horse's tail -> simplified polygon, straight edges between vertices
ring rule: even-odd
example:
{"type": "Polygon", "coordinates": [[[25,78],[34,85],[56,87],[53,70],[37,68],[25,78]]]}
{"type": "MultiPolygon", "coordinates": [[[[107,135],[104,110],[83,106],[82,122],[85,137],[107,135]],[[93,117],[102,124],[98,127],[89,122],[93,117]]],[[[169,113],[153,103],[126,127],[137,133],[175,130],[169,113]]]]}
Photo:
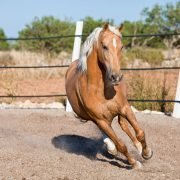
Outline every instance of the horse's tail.
{"type": "Polygon", "coordinates": [[[82,122],[85,123],[89,121],[87,120],[85,120],[80,117],[76,114],[73,115],[82,122]]]}
{"type": "Polygon", "coordinates": [[[85,120],[80,118],[80,121],[84,123],[88,122],[88,120],[85,120]]]}

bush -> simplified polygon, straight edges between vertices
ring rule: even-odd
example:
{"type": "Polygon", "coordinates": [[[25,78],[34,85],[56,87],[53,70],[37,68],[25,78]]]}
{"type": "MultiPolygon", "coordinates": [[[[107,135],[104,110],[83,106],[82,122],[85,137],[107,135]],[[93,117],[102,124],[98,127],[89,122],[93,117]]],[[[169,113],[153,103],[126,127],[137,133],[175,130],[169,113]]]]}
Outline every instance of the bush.
{"type": "Polygon", "coordinates": [[[140,59],[146,62],[147,62],[152,65],[157,65],[161,64],[161,63],[164,59],[164,57],[161,50],[160,49],[144,48],[139,48],[141,47],[137,48],[128,49],[124,55],[125,55],[130,62],[131,62],[135,59],[140,59]]]}
{"type": "MultiPolygon", "coordinates": [[[[9,48],[9,44],[5,41],[0,41],[0,50],[8,50],[9,48]]],[[[6,38],[6,36],[3,30],[3,29],[0,28],[0,38],[6,38]]]]}
{"type": "Polygon", "coordinates": [[[10,53],[11,52],[3,52],[1,53],[0,54],[0,66],[8,66],[15,65],[15,62],[13,58],[10,53]]]}
{"type": "MultiPolygon", "coordinates": [[[[62,21],[53,17],[54,16],[50,16],[46,17],[41,18],[43,19],[35,18],[33,21],[30,25],[26,25],[26,26],[23,30],[19,32],[19,38],[35,37],[39,38],[42,37],[46,37],[64,35],[73,35],[75,31],[75,24],[72,22],[68,20],[62,21]]],[[[32,51],[41,52],[52,54],[56,54],[62,51],[63,50],[70,51],[72,50],[74,38],[65,38],[61,39],[58,38],[54,39],[46,39],[37,41],[33,40],[29,41],[19,41],[17,45],[17,49],[23,49],[32,51]]]]}
{"type": "MultiPolygon", "coordinates": [[[[142,72],[139,72],[136,74],[131,75],[130,80],[129,78],[128,84],[130,92],[129,93],[129,99],[135,99],[139,100],[144,99],[152,99],[150,100],[156,99],[160,99],[158,100],[165,99],[174,99],[170,94],[170,86],[167,82],[167,77],[168,77],[166,73],[161,76],[159,75],[161,74],[154,74],[142,72]]],[[[159,111],[164,112],[172,112],[173,108],[173,103],[155,102],[132,102],[131,104],[137,108],[139,110],[144,110],[146,109],[159,111]]]]}

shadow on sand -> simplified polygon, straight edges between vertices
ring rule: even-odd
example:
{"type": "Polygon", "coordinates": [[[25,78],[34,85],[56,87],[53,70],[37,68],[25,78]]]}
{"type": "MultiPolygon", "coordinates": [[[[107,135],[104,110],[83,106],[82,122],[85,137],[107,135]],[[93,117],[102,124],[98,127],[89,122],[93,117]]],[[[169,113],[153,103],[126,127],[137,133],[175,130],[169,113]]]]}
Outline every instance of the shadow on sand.
{"type": "Polygon", "coordinates": [[[132,168],[128,165],[127,161],[121,158],[112,156],[108,153],[102,139],[93,139],[81,136],[75,135],[59,135],[61,136],[57,136],[52,139],[52,144],[57,148],[61,150],[63,150],[69,153],[73,153],[75,154],[84,156],[92,160],[97,160],[103,162],[107,162],[111,164],[112,165],[122,168],[130,169],[132,168]],[[126,164],[127,165],[122,165],[122,163],[126,164]],[[121,164],[118,162],[116,161],[120,161],[121,163],[121,164]],[[100,154],[100,158],[99,156],[100,154]]]}

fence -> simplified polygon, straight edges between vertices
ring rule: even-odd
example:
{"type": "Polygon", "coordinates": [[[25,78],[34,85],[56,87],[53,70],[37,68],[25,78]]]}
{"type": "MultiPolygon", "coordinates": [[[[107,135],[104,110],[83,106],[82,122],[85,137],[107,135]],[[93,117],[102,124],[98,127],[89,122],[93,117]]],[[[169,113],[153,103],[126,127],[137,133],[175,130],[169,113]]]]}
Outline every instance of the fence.
{"type": "MultiPolygon", "coordinates": [[[[86,37],[89,35],[85,34],[81,34],[83,35],[63,35],[57,36],[41,37],[35,37],[19,38],[0,38],[0,41],[22,41],[37,40],[45,40],[49,39],[47,40],[54,39],[68,38],[77,37],[86,37]]],[[[123,35],[123,38],[127,38],[140,37],[150,37],[154,36],[157,37],[172,36],[176,36],[180,35],[180,33],[167,33],[163,34],[143,34],[127,35],[123,35]]]]}
{"type": "MultiPolygon", "coordinates": [[[[38,37],[20,38],[0,38],[0,41],[23,41],[40,40],[55,39],[70,38],[75,37],[73,38],[79,37],[79,38],[88,36],[77,32],[76,33],[75,35],[56,36],[44,37],[38,37]]],[[[159,67],[155,68],[124,68],[121,70],[126,71],[148,71],[167,70],[180,70],[180,67],[159,67]]],[[[70,66],[68,65],[53,65],[49,66],[7,66],[9,67],[0,66],[0,69],[19,69],[26,68],[24,69],[31,68],[62,68],[70,66]]],[[[145,34],[127,35],[122,36],[125,38],[142,37],[147,38],[145,37],[149,37],[156,36],[154,37],[173,36],[179,36],[180,34],[180,33],[168,33],[164,34],[145,34]]],[[[51,97],[59,97],[66,96],[66,94],[61,94],[49,95],[50,94],[46,95],[24,96],[19,95],[17,96],[6,96],[0,95],[0,98],[32,98],[51,97]]],[[[152,99],[154,100],[148,99],[129,99],[129,101],[133,102],[137,101],[138,102],[168,102],[180,103],[180,100],[166,100],[152,99]]],[[[76,50],[74,51],[76,52],[80,49],[76,50]]]]}
{"type": "MultiPolygon", "coordinates": [[[[37,68],[35,69],[44,68],[58,68],[69,67],[69,65],[55,65],[51,66],[10,66],[6,67],[0,66],[0,69],[26,69],[37,68]]],[[[120,70],[125,71],[149,71],[166,70],[180,70],[180,67],[159,67],[155,68],[123,68],[120,70]]],[[[22,95],[12,96],[0,95],[0,98],[33,98],[50,97],[63,97],[67,95],[65,94],[57,94],[51,95],[47,94],[49,95],[29,95],[25,96],[27,95],[20,96],[22,95]]],[[[139,98],[138,100],[134,99],[129,99],[129,101],[133,102],[137,101],[138,102],[169,102],[180,103],[180,100],[162,100],[156,99],[152,100],[146,99],[140,100],[139,98]]]]}

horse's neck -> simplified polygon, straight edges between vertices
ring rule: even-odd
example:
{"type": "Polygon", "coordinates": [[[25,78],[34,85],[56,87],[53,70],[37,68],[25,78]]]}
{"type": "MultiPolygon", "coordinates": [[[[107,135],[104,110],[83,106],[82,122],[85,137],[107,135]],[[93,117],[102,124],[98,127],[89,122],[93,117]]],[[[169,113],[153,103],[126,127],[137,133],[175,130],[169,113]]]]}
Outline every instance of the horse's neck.
{"type": "Polygon", "coordinates": [[[93,94],[93,95],[98,94],[98,97],[102,97],[106,99],[111,99],[113,98],[115,94],[115,90],[114,90],[113,86],[109,85],[108,81],[106,81],[106,76],[105,71],[101,64],[97,62],[99,61],[98,60],[96,52],[92,52],[89,56],[87,60],[87,85],[89,92],[93,94]]]}
{"type": "Polygon", "coordinates": [[[96,52],[92,52],[89,56],[87,60],[87,85],[89,93],[91,93],[94,95],[98,95],[98,97],[102,97],[106,99],[111,99],[114,97],[115,93],[113,86],[110,86],[106,80],[106,76],[105,71],[101,64],[97,62],[99,61],[98,60],[96,52]]]}
{"type": "Polygon", "coordinates": [[[98,61],[98,59],[96,51],[94,50],[89,56],[87,60],[87,80],[88,86],[92,86],[91,85],[96,87],[98,88],[102,86],[103,86],[103,76],[102,71],[99,66],[98,61]]]}

